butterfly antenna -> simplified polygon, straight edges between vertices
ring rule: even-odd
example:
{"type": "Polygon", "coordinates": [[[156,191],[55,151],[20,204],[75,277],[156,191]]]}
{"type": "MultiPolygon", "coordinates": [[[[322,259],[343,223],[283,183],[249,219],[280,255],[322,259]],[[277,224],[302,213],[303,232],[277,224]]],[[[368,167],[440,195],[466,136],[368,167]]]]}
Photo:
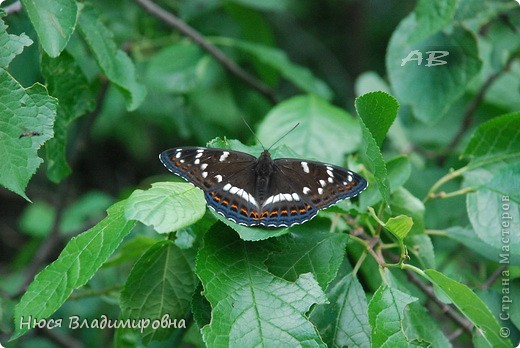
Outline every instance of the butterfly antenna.
{"type": "Polygon", "coordinates": [[[281,137],[266,150],[268,151],[276,144],[286,136],[290,133],[297,127],[301,124],[299,122],[294,126],[281,137]]]}
{"type": "Polygon", "coordinates": [[[255,138],[265,151],[265,147],[264,146],[257,136],[243,116],[241,116],[241,117],[244,122],[255,138]]]}

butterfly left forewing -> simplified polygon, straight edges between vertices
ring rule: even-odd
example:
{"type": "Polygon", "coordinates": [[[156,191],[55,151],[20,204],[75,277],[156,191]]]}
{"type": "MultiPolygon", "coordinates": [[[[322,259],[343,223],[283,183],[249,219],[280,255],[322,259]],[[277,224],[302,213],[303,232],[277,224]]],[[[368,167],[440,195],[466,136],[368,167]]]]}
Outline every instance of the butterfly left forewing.
{"type": "Polygon", "coordinates": [[[193,147],[181,147],[167,150],[160,154],[160,160],[170,171],[182,177],[203,190],[208,204],[213,210],[236,223],[250,226],[257,225],[259,207],[254,197],[255,169],[256,158],[248,154],[230,150],[193,147]]]}

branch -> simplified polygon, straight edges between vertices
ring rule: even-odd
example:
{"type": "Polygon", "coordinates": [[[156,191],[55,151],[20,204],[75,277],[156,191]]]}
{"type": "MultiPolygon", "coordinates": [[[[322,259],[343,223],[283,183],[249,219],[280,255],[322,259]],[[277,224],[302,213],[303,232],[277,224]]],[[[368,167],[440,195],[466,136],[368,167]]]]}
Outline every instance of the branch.
{"type": "Polygon", "coordinates": [[[221,63],[227,70],[252,87],[267,98],[272,104],[276,104],[278,101],[272,90],[261,81],[251,75],[226,56],[221,50],[207,41],[202,35],[179,18],[168,12],[156,4],[149,0],[134,0],[149,13],[182,33],[221,63]]]}

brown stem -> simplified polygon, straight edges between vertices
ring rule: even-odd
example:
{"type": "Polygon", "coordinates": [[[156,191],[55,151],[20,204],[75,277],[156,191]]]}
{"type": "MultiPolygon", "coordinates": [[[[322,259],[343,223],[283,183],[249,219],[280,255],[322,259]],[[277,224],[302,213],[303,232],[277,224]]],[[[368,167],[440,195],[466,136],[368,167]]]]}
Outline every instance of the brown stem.
{"type": "Polygon", "coordinates": [[[165,10],[150,0],[134,0],[149,13],[182,33],[206,51],[225,67],[230,72],[252,87],[267,98],[271,103],[275,104],[279,101],[271,89],[258,79],[248,73],[230,59],[218,48],[210,43],[198,32],[176,16],[165,10]]]}

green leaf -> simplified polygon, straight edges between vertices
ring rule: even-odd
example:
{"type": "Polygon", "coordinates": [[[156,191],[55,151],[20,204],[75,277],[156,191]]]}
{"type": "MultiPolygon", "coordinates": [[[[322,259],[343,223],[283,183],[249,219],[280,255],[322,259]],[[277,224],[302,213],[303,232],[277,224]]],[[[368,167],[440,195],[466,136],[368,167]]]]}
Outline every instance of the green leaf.
{"type": "Polygon", "coordinates": [[[414,302],[408,305],[407,311],[405,311],[404,321],[403,325],[405,329],[405,333],[408,338],[412,340],[415,339],[419,341],[426,341],[432,343],[426,347],[437,348],[447,348],[452,347],[450,342],[439,327],[440,323],[431,317],[423,305],[418,302],[414,302]]]}
{"type": "Polygon", "coordinates": [[[464,151],[462,156],[470,159],[475,162],[476,161],[480,162],[491,159],[494,161],[500,161],[512,157],[520,157],[520,113],[513,113],[494,118],[481,124],[473,134],[469,142],[464,151]]]}
{"type": "Polygon", "coordinates": [[[388,219],[384,226],[384,227],[400,240],[403,240],[407,235],[413,225],[413,221],[411,217],[404,215],[400,215],[395,217],[388,219]]]}
{"type": "Polygon", "coordinates": [[[128,262],[133,264],[136,260],[142,256],[148,249],[157,243],[156,239],[140,235],[138,235],[124,242],[120,246],[115,254],[113,254],[111,258],[103,264],[103,268],[111,267],[117,265],[128,262]]]}
{"type": "Polygon", "coordinates": [[[378,135],[381,141],[389,126],[396,117],[392,113],[397,111],[395,100],[390,96],[383,92],[373,92],[356,98],[355,104],[357,112],[361,119],[360,125],[362,132],[362,140],[360,150],[360,155],[363,162],[373,174],[379,190],[382,196],[383,200],[387,203],[390,197],[390,192],[386,166],[380,150],[376,141],[371,131],[365,123],[365,119],[368,124],[378,135]],[[377,115],[373,112],[379,112],[386,109],[383,125],[379,130],[377,127],[377,115]],[[379,108],[370,107],[371,103],[381,104],[379,108]]]}
{"type": "Polygon", "coordinates": [[[50,94],[59,100],[56,121],[54,125],[54,137],[45,144],[45,150],[47,166],[47,174],[50,180],[57,183],[70,174],[71,170],[67,163],[66,157],[67,135],[69,125],[75,119],[94,109],[95,105],[95,95],[91,89],[86,77],[77,63],[68,52],[64,52],[58,57],[53,59],[43,53],[41,63],[41,71],[46,81],[50,94]]]}
{"type": "Polygon", "coordinates": [[[514,250],[520,250],[520,205],[514,202],[509,196],[498,193],[486,188],[482,188],[476,192],[466,195],[466,203],[468,216],[475,232],[482,241],[491,246],[502,249],[507,248],[507,251],[514,250]]]}
{"type": "Polygon", "coordinates": [[[258,138],[268,147],[277,141],[299,122],[300,124],[296,129],[283,138],[282,142],[298,153],[300,156],[341,165],[346,154],[354,152],[358,148],[361,141],[358,122],[343,110],[338,108],[315,96],[298,96],[280,103],[269,112],[260,125],[257,134],[258,138]]]}
{"type": "MultiPolygon", "coordinates": [[[[165,314],[172,320],[185,318],[190,308],[192,295],[198,283],[198,279],[194,272],[195,264],[195,253],[194,249],[181,250],[170,240],[155,243],[135,264],[121,293],[120,303],[124,318],[161,320],[165,314]]],[[[148,344],[153,340],[165,340],[172,332],[172,328],[165,328],[153,329],[151,325],[143,331],[143,343],[148,344]]]]}
{"type": "Polygon", "coordinates": [[[0,158],[0,184],[28,200],[24,191],[30,179],[42,162],[41,158],[37,156],[37,152],[44,142],[53,136],[52,126],[56,115],[57,101],[48,95],[46,88],[39,84],[35,84],[31,88],[25,89],[6,71],[0,67],[0,90],[9,91],[9,93],[0,93],[0,158]]]}
{"type": "Polygon", "coordinates": [[[276,237],[286,234],[290,232],[290,228],[275,228],[253,227],[244,226],[233,222],[225,218],[221,215],[212,211],[213,215],[219,220],[226,225],[231,228],[238,233],[241,239],[245,241],[257,241],[264,240],[269,238],[276,237]]]}
{"type": "Polygon", "coordinates": [[[372,347],[391,347],[404,346],[408,339],[403,330],[404,312],[407,305],[418,299],[386,285],[382,285],[374,294],[368,306],[368,310],[369,322],[372,329],[371,334],[372,347]]]}
{"type": "Polygon", "coordinates": [[[206,209],[206,203],[203,192],[191,184],[187,183],[162,182],[152,184],[151,188],[147,190],[135,190],[127,200],[125,211],[126,218],[132,220],[137,220],[148,226],[152,227],[159,233],[169,233],[190,225],[194,223],[204,216],[206,209]]]}
{"type": "Polygon", "coordinates": [[[520,250],[511,248],[510,249],[508,254],[502,250],[502,246],[494,246],[482,241],[473,229],[455,226],[447,229],[446,231],[448,237],[457,241],[470,249],[492,261],[498,263],[504,263],[506,262],[512,266],[520,266],[520,250]]]}
{"type": "Polygon", "coordinates": [[[326,289],[329,283],[335,278],[343,258],[348,238],[348,235],[341,233],[330,233],[330,224],[327,220],[316,218],[315,219],[302,225],[295,226],[290,229],[291,233],[278,238],[272,242],[279,251],[271,254],[266,263],[269,269],[273,274],[290,281],[296,281],[299,275],[305,273],[312,273],[320,285],[322,289],[326,289]]]}
{"type": "Polygon", "coordinates": [[[183,42],[168,46],[155,54],[149,62],[147,74],[147,82],[156,89],[157,92],[178,93],[185,93],[193,89],[204,77],[208,73],[206,68],[207,64],[207,58],[198,46],[188,41],[181,41],[183,42]]]}
{"type": "Polygon", "coordinates": [[[311,319],[316,325],[325,343],[330,347],[371,347],[370,342],[370,328],[368,320],[368,308],[366,296],[363,288],[355,276],[350,273],[342,278],[331,288],[327,290],[327,297],[331,303],[317,306],[312,312],[311,319]]]}
{"type": "Polygon", "coordinates": [[[412,108],[416,117],[423,122],[431,124],[439,120],[448,110],[465,92],[469,83],[478,75],[482,64],[479,58],[475,35],[463,27],[457,26],[451,29],[450,33],[440,32],[424,40],[417,42],[412,40],[414,33],[421,30],[414,14],[405,18],[394,32],[388,47],[386,59],[386,65],[392,88],[401,104],[409,104],[412,108]],[[446,56],[437,59],[448,63],[444,64],[435,60],[430,61],[430,51],[445,51],[450,53],[446,56]],[[417,81],[421,81],[421,88],[417,88],[417,81]],[[420,65],[417,56],[421,57],[420,65]]]}
{"type": "Polygon", "coordinates": [[[325,295],[311,274],[303,274],[293,283],[274,276],[268,272],[264,263],[268,253],[261,246],[263,242],[251,243],[242,241],[228,228],[221,224],[217,224],[205,235],[204,246],[197,255],[196,271],[204,286],[204,294],[211,304],[212,310],[211,323],[202,328],[204,340],[208,346],[243,346],[247,347],[258,346],[324,346],[314,327],[304,315],[314,303],[322,303],[326,301],[325,295]]]}
{"type": "Polygon", "coordinates": [[[456,0],[435,1],[423,0],[419,0],[415,10],[417,25],[417,29],[412,34],[410,38],[410,42],[416,42],[422,40],[439,31],[453,19],[458,1],[456,0]]]}
{"type": "Polygon", "coordinates": [[[262,63],[276,70],[284,77],[305,92],[311,94],[315,95],[326,100],[330,100],[333,94],[330,88],[322,81],[313,75],[311,71],[306,68],[295,64],[290,61],[285,52],[279,49],[255,43],[245,41],[241,41],[227,38],[216,38],[212,40],[216,43],[238,48],[252,55],[262,63]]]}
{"type": "Polygon", "coordinates": [[[143,85],[138,82],[136,75],[135,68],[131,60],[124,51],[117,49],[110,32],[99,19],[99,16],[91,6],[85,6],[81,13],[79,21],[79,29],[93,54],[100,68],[109,80],[117,86],[124,96],[126,101],[126,106],[129,111],[135,110],[143,101],[146,95],[146,91],[143,85]]]}
{"type": "Polygon", "coordinates": [[[364,124],[369,130],[376,141],[378,147],[381,147],[384,139],[390,127],[396,118],[399,104],[395,98],[384,92],[377,91],[365,94],[357,98],[355,103],[356,109],[364,124]]]}
{"type": "Polygon", "coordinates": [[[33,42],[28,36],[23,33],[19,36],[7,33],[7,29],[8,27],[2,19],[0,19],[0,47],[3,47],[0,51],[0,68],[7,68],[11,61],[24,50],[24,47],[30,46],[33,42]]]}
{"type": "Polygon", "coordinates": [[[21,0],[23,7],[26,11],[38,35],[39,41],[47,54],[52,57],[58,57],[67,44],[75,28],[78,15],[78,6],[75,0],[21,0]]]}
{"type": "Polygon", "coordinates": [[[432,269],[428,269],[423,272],[429,277],[430,281],[443,291],[451,300],[456,307],[475,325],[489,345],[493,347],[513,347],[510,341],[500,336],[500,326],[494,316],[486,305],[470,288],[447,277],[438,271],[432,269]]]}
{"type": "Polygon", "coordinates": [[[27,206],[20,217],[19,225],[21,231],[31,236],[38,237],[44,237],[48,235],[52,228],[56,214],[55,213],[55,208],[44,201],[37,201],[27,206]]]}
{"type": "Polygon", "coordinates": [[[37,275],[15,308],[15,332],[11,339],[15,339],[26,333],[30,329],[25,325],[20,325],[22,319],[26,321],[30,318],[39,320],[49,318],[66,300],[74,290],[84,285],[95,273],[114,251],[136,223],[125,220],[123,213],[125,202],[120,202],[115,204],[107,210],[108,216],[94,227],[83,233],[71,239],[59,256],[57,260],[50,264],[37,275]]]}

